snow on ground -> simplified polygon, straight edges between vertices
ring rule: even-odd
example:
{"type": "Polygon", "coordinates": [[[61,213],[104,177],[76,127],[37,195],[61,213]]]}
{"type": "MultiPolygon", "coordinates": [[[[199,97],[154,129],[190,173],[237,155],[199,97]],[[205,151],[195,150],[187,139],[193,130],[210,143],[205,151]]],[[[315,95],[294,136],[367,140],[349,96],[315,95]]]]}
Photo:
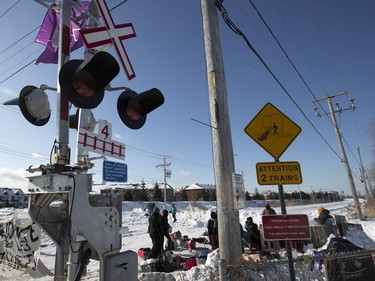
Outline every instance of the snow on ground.
{"type": "MultiPolygon", "coordinates": [[[[147,204],[146,202],[123,202],[122,225],[128,228],[128,232],[122,235],[122,251],[131,250],[137,252],[139,248],[152,247],[151,240],[147,232],[148,222],[148,218],[144,210],[147,204]]],[[[175,204],[178,210],[176,223],[172,223],[171,216],[169,220],[174,232],[179,230],[183,235],[187,235],[191,238],[196,238],[201,237],[206,230],[207,222],[210,216],[211,211],[216,210],[216,202],[195,202],[191,204],[188,202],[176,202],[175,204]]],[[[177,271],[170,273],[139,273],[139,280],[158,280],[175,281],[184,280],[205,281],[214,280],[218,275],[217,263],[219,259],[217,251],[210,253],[206,265],[201,265],[194,267],[188,271],[177,271]]],[[[346,238],[356,245],[366,249],[375,249],[375,219],[370,219],[365,221],[353,220],[347,219],[351,223],[357,223],[362,225],[364,231],[353,230],[349,231],[346,238]]],[[[264,201],[250,201],[245,209],[241,209],[239,213],[240,217],[240,223],[244,225],[247,217],[251,216],[258,225],[261,224],[261,213],[264,207],[264,201]]],[[[54,270],[54,263],[55,247],[53,242],[43,233],[40,255],[42,261],[52,273],[54,270]]],[[[324,280],[324,268],[321,270],[316,269],[309,271],[306,264],[296,266],[296,280],[324,280]]],[[[315,223],[311,220],[317,216],[317,209],[321,204],[315,204],[311,205],[300,205],[287,207],[287,214],[307,214],[311,223],[315,223]]],[[[330,210],[332,215],[347,215],[347,207],[353,200],[348,200],[341,202],[324,203],[324,207],[330,210]]],[[[6,272],[0,272],[0,280],[17,280],[26,281],[35,280],[23,271],[19,270],[13,270],[11,276],[6,272]]],[[[249,273],[252,280],[284,280],[280,275],[284,275],[285,281],[289,279],[289,272],[287,266],[285,272],[279,272],[271,279],[272,274],[267,277],[260,273],[255,272],[249,273]]],[[[87,274],[81,280],[99,280],[99,276],[98,269],[100,264],[96,261],[90,261],[87,270],[87,274]]],[[[14,210],[6,209],[0,209],[0,217],[14,210]]],[[[46,276],[36,279],[42,281],[54,280],[52,276],[46,276]]],[[[27,217],[27,208],[19,211],[23,217],[27,217]]],[[[156,204],[162,211],[163,203],[161,202],[156,204]]],[[[276,212],[280,215],[281,209],[275,207],[276,212]]],[[[171,204],[167,203],[167,209],[170,210],[171,204]]],[[[144,262],[139,257],[139,263],[144,262]]],[[[275,270],[270,267],[269,270],[275,270]]]]}

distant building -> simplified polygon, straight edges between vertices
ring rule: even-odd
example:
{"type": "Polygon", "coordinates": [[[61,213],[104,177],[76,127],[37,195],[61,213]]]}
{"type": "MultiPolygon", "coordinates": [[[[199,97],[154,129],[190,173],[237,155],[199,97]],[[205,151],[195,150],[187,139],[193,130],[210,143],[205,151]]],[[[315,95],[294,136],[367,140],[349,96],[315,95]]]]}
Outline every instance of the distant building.
{"type": "MultiPolygon", "coordinates": [[[[126,201],[126,194],[129,193],[133,196],[133,201],[141,201],[142,193],[142,185],[137,183],[135,184],[127,183],[123,183],[125,184],[120,184],[108,185],[105,189],[101,189],[100,192],[102,194],[110,194],[113,196],[120,197],[122,201],[126,201]]],[[[166,201],[173,201],[175,200],[173,187],[167,183],[166,188],[166,201]]],[[[146,184],[145,189],[147,192],[150,201],[152,201],[152,197],[155,186],[155,184],[146,184]]],[[[164,183],[158,183],[159,189],[164,193],[164,183]]]]}
{"type": "Polygon", "coordinates": [[[0,208],[10,207],[21,208],[27,208],[28,206],[28,195],[23,192],[22,189],[18,188],[0,188],[0,208]]]}
{"type": "Polygon", "coordinates": [[[212,200],[215,198],[216,194],[216,186],[211,184],[202,184],[194,183],[196,184],[192,184],[185,188],[187,200],[190,201],[194,201],[205,200],[205,197],[207,197],[206,201],[207,200],[212,200]]]}

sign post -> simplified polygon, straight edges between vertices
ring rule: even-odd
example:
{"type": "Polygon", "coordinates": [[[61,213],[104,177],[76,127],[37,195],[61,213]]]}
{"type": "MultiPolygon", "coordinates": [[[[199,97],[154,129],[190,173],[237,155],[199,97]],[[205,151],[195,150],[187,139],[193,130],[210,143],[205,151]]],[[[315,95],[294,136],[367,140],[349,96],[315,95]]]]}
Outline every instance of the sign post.
{"type": "MultiPolygon", "coordinates": [[[[267,103],[244,129],[245,133],[251,137],[256,142],[271,155],[274,157],[275,163],[257,163],[257,175],[259,184],[273,184],[278,185],[281,211],[283,215],[287,215],[283,188],[283,184],[298,184],[302,182],[302,177],[300,173],[299,162],[278,162],[281,156],[301,131],[301,128],[283,113],[270,103],[267,103]]],[[[293,281],[295,280],[295,275],[290,241],[286,237],[285,242],[289,265],[290,279],[293,281]]]]}

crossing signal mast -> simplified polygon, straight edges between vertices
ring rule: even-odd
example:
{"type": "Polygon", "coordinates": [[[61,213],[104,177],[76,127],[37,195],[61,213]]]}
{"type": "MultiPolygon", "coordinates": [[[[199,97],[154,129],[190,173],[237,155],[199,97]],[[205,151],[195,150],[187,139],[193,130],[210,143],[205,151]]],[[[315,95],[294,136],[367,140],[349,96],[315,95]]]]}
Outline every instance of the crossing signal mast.
{"type": "MultiPolygon", "coordinates": [[[[69,60],[69,48],[64,48],[70,44],[70,23],[73,0],[61,1],[60,10],[58,84],[56,90],[45,85],[39,87],[28,85],[21,90],[18,98],[5,102],[4,105],[18,105],[24,117],[34,126],[42,126],[49,122],[51,109],[45,90],[54,90],[58,92],[57,113],[57,135],[53,155],[49,164],[27,168],[30,173],[41,172],[41,175],[29,177],[28,189],[30,193],[29,210],[30,217],[46,232],[56,245],[54,281],[80,280],[90,259],[99,260],[100,281],[137,280],[138,260],[136,252],[130,251],[121,252],[121,237],[120,233],[122,208],[121,201],[115,198],[105,198],[97,199],[100,195],[93,196],[89,194],[92,190],[92,175],[87,171],[93,166],[79,160],[74,166],[70,166],[69,128],[77,128],[77,134],[97,138],[92,132],[95,127],[96,121],[90,110],[99,106],[103,99],[106,88],[119,73],[120,67],[115,58],[107,52],[97,52],[88,60],[69,60]],[[70,103],[78,108],[75,114],[69,116],[70,103]],[[56,201],[62,202],[58,206],[51,203],[56,201]]],[[[135,130],[140,129],[145,124],[147,115],[164,103],[164,95],[156,88],[139,93],[126,88],[119,96],[117,103],[118,114],[124,125],[135,130]]],[[[104,43],[111,43],[113,22],[108,21],[110,14],[104,0],[94,0],[88,13],[99,18],[99,10],[107,26],[99,30],[104,43]]],[[[128,57],[124,58],[125,50],[118,47],[119,41],[115,41],[122,65],[129,66],[128,57]]],[[[111,125],[104,122],[107,144],[114,146],[115,142],[110,140],[111,125]]],[[[124,69],[129,79],[135,77],[133,69],[128,67],[124,69]]],[[[125,24],[124,31],[129,32],[131,25],[125,24]]],[[[120,158],[124,158],[124,154],[120,153],[120,158]]],[[[92,34],[89,29],[85,34],[92,34]]]]}

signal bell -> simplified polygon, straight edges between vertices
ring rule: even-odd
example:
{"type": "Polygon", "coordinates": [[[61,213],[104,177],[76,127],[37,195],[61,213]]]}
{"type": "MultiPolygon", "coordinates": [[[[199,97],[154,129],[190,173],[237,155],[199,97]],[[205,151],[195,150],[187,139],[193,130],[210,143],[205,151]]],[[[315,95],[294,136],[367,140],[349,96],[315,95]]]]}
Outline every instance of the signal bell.
{"type": "Polygon", "coordinates": [[[117,108],[119,116],[124,124],[128,127],[132,129],[139,129],[145,124],[147,115],[149,113],[160,106],[164,103],[164,96],[157,88],[153,88],[149,90],[138,94],[131,90],[127,90],[121,93],[118,99],[117,104],[117,108]]]}
{"type": "Polygon", "coordinates": [[[47,94],[42,90],[34,86],[28,85],[22,89],[19,95],[19,98],[16,98],[3,103],[5,105],[18,105],[24,117],[32,124],[38,126],[43,126],[49,121],[51,113],[50,105],[47,94]]]}
{"type": "Polygon", "coordinates": [[[105,87],[116,77],[120,70],[119,65],[113,56],[106,52],[98,52],[93,56],[89,62],[85,64],[83,60],[70,60],[63,65],[59,73],[59,80],[62,94],[66,96],[69,101],[79,108],[90,109],[97,107],[103,99],[104,95],[105,87]]]}

